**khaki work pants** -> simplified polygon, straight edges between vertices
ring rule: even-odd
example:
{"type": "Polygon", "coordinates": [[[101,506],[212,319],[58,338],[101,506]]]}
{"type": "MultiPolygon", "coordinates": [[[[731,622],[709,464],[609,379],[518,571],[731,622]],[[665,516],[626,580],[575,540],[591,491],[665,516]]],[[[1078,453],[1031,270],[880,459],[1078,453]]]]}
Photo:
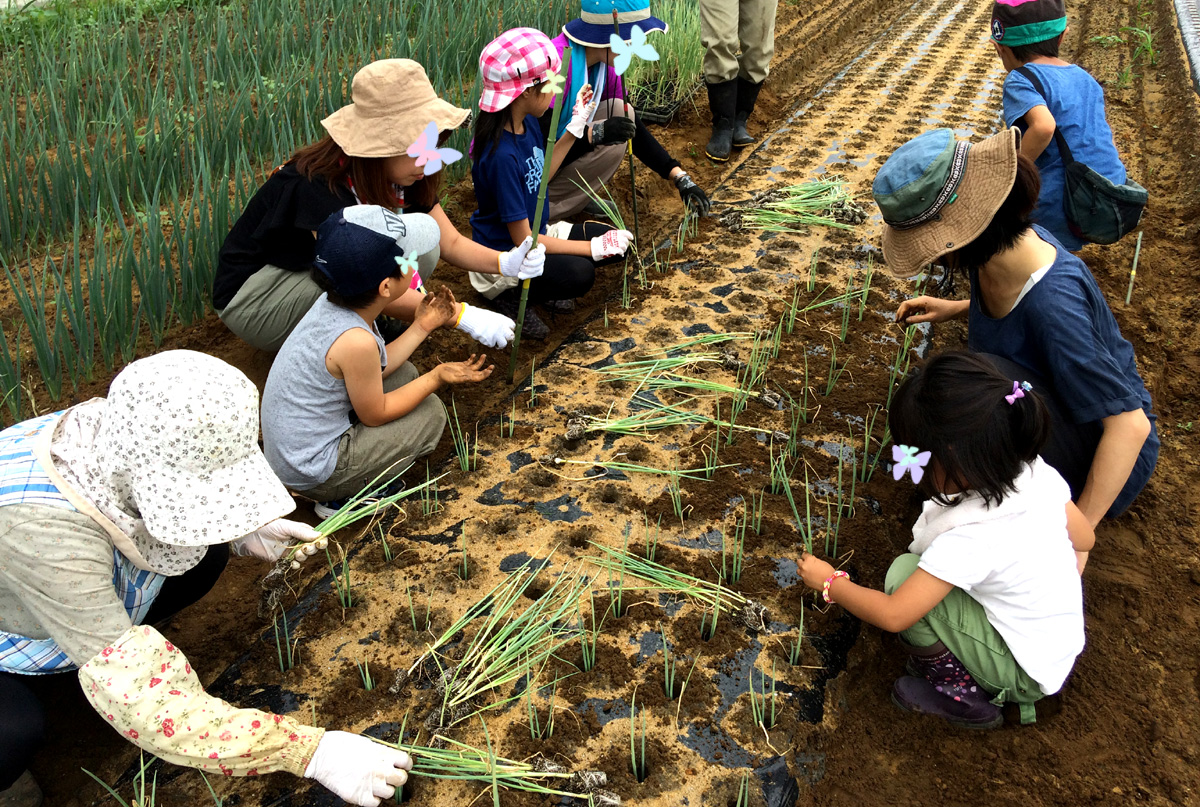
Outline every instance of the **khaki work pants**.
{"type": "MultiPolygon", "coordinates": [[[[381,426],[368,426],[358,422],[340,437],[337,462],[333,473],[324,483],[299,493],[315,501],[327,501],[347,498],[358,493],[386,470],[391,477],[407,469],[419,458],[432,452],[439,442],[447,420],[445,407],[437,396],[429,395],[410,413],[381,426]]],[[[412,363],[406,362],[383,381],[384,391],[390,392],[416,379],[419,373],[412,363]]]]}
{"type": "Polygon", "coordinates": [[[774,29],[778,0],[699,0],[702,40],[706,52],[703,64],[705,80],[708,84],[718,84],[740,77],[757,84],[763,82],[768,76],[770,62],[774,53],[774,29]]]}

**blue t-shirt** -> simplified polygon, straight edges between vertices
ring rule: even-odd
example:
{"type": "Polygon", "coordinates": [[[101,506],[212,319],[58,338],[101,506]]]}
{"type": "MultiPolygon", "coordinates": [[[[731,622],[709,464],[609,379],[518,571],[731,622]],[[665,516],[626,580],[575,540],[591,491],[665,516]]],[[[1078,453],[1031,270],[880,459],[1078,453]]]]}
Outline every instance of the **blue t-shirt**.
{"type": "MultiPolygon", "coordinates": [[[[1084,262],[1064,249],[1045,228],[1035,225],[1038,236],[1057,248],[1057,258],[1042,277],[1006,316],[994,319],[982,311],[977,271],[970,274],[971,293],[968,326],[968,346],[971,351],[999,355],[1029,369],[1052,385],[1051,392],[1067,417],[1079,425],[1141,408],[1153,424],[1156,418],[1151,409],[1151,398],[1137,370],[1133,346],[1124,339],[1096,281],[1084,262]]],[[[1153,428],[1115,505],[1126,506],[1144,486],[1156,464],[1159,440],[1153,428]]]]}
{"type": "MultiPolygon", "coordinates": [[[[513,248],[514,244],[506,225],[525,219],[533,226],[544,161],[544,139],[537,119],[531,115],[524,117],[524,133],[520,135],[505,130],[495,146],[483,146],[484,151],[472,165],[472,177],[478,208],[470,217],[473,240],[490,248],[505,251],[513,248]]],[[[541,233],[547,228],[549,202],[547,198],[542,218],[541,233]]]]}
{"type": "MultiPolygon", "coordinates": [[[[1025,65],[1037,75],[1050,98],[1043,97],[1025,76],[1016,71],[1010,72],[1005,80],[1003,91],[1003,115],[1008,126],[1019,125],[1023,133],[1028,127],[1022,119],[1032,108],[1040,105],[1048,108],[1075,159],[1117,184],[1126,183],[1126,172],[1116,148],[1106,116],[1103,90],[1092,76],[1076,65],[1031,64],[1025,65]]],[[[1036,161],[1042,182],[1038,203],[1033,215],[1035,221],[1047,229],[1069,250],[1078,251],[1085,242],[1069,232],[1064,207],[1064,168],[1057,144],[1053,139],[1036,161]]]]}

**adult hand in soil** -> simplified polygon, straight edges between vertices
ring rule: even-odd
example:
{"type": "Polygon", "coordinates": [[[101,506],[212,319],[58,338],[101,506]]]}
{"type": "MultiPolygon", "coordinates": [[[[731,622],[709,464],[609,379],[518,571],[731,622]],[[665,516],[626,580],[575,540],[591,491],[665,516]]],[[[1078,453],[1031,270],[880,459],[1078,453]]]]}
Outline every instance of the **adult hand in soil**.
{"type": "Polygon", "coordinates": [[[507,316],[463,303],[461,315],[457,327],[485,346],[493,348],[504,348],[513,340],[515,329],[515,322],[507,316]]]}
{"type": "Polygon", "coordinates": [[[429,333],[438,328],[454,324],[457,314],[457,304],[452,291],[444,284],[440,289],[424,296],[418,306],[414,316],[414,324],[429,333]]]}
{"type": "Polygon", "coordinates": [[[361,807],[378,807],[383,799],[392,799],[396,788],[404,786],[413,762],[407,753],[375,742],[365,737],[345,732],[329,731],[322,737],[304,774],[305,778],[316,780],[345,801],[361,807]]]}
{"type": "Polygon", "coordinates": [[[799,568],[804,584],[808,587],[818,591],[822,590],[824,582],[836,571],[831,564],[809,553],[802,553],[799,564],[799,568]]]}
{"type": "Polygon", "coordinates": [[[487,356],[483,354],[478,355],[472,354],[468,360],[461,362],[449,362],[440,364],[437,369],[439,380],[444,384],[450,385],[479,382],[490,376],[494,369],[494,364],[489,364],[484,368],[484,363],[488,361],[487,356]]]}
{"type": "Polygon", "coordinates": [[[592,85],[585,83],[577,93],[569,122],[564,129],[578,139],[583,137],[587,121],[591,118],[596,106],[592,85]]]}
{"type": "Polygon", "coordinates": [[[594,124],[591,129],[591,142],[596,146],[624,143],[632,139],[636,133],[636,125],[632,119],[625,117],[614,117],[594,124]]]}
{"type": "Polygon", "coordinates": [[[711,206],[711,201],[703,190],[692,180],[688,174],[684,173],[676,177],[674,181],[685,207],[694,210],[699,216],[707,216],[711,206]]]}
{"type": "Polygon", "coordinates": [[[606,232],[602,235],[591,239],[590,244],[592,257],[595,262],[624,255],[633,241],[633,235],[630,231],[613,229],[606,232]]]}
{"type": "Polygon", "coordinates": [[[903,301],[897,309],[896,322],[907,325],[927,322],[934,323],[948,320],[961,316],[966,313],[969,307],[969,301],[949,301],[927,295],[923,295],[912,299],[903,301]]]}
{"type": "Polygon", "coordinates": [[[280,518],[270,522],[258,530],[233,541],[230,545],[231,552],[236,556],[254,556],[272,563],[278,561],[289,548],[293,541],[305,543],[305,551],[297,552],[295,560],[301,561],[323,547],[318,545],[323,536],[310,526],[300,522],[280,518]]]}
{"type": "Polygon", "coordinates": [[[507,252],[500,253],[498,259],[500,274],[506,277],[519,279],[523,281],[541,276],[543,272],[545,259],[545,246],[541,244],[531,250],[532,236],[527,236],[520,245],[507,252]]]}

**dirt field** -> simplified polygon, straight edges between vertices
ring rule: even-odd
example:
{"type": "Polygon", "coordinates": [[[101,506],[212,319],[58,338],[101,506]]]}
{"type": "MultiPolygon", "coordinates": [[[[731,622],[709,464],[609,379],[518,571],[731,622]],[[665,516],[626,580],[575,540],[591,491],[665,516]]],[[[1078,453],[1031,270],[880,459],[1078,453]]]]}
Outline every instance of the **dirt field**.
{"type": "MultiPolygon", "coordinates": [[[[1134,349],[1158,413],[1162,452],[1157,472],[1128,515],[1100,527],[1085,582],[1088,645],[1062,694],[1039,705],[1038,724],[970,735],[893,709],[888,692],[904,661],[893,639],[834,610],[820,613],[795,581],[796,536],[785,496],[769,493],[771,448],[747,432],[723,450],[713,480],[683,480],[681,525],[661,477],[642,474],[596,476],[589,462],[614,459],[662,468],[700,466],[712,431],[676,429],[646,438],[597,434],[565,441],[567,417],[625,410],[633,385],[607,382],[595,370],[704,333],[751,332],[775,327],[798,282],[802,301],[815,250],[818,286],[837,294],[878,256],[879,222],[868,192],[874,173],[892,150],[923,129],[946,125],[968,138],[996,129],[1003,70],[986,41],[990,4],[980,1],[781,4],[776,63],[752,128],[765,137],[737,163],[717,168],[703,159],[706,110],[690,110],[660,133],[664,142],[723,207],[764,188],[835,174],[845,177],[872,217],[853,231],[815,229],[803,235],[732,232],[712,217],[664,270],[630,278],[632,307],[622,309],[620,269],[610,270],[574,315],[554,321],[554,340],[539,347],[532,399],[527,369],[534,344],[523,345],[524,379],[515,392],[501,380],[456,398],[460,415],[479,426],[480,469],[468,475],[452,461],[449,434],[431,466],[452,472],[440,485],[441,511],[425,516],[416,502],[389,530],[398,559],[387,564],[375,538],[350,547],[356,605],[343,613],[317,567],[298,577],[292,615],[302,661],[286,674],[278,670],[271,626],[256,617],[258,566],[235,562],[217,590],[167,629],[216,693],[242,705],[293,709],[325,726],[395,737],[405,712],[414,728],[430,709],[432,692],[412,684],[396,695],[386,691],[394,669],[407,667],[422,648],[517,565],[555,550],[548,576],[597,553],[588,540],[620,548],[627,523],[635,545],[662,516],[659,561],[713,580],[722,531],[731,531],[747,499],[767,487],[762,531],[747,540],[747,569],[736,589],[765,603],[771,622],[756,634],[723,622],[712,641],[702,641],[697,607],[635,595],[625,616],[606,622],[596,670],[560,683],[555,735],[546,742],[531,741],[524,704],[488,716],[496,752],[515,759],[541,753],[572,767],[605,769],[611,787],[628,804],[733,806],[741,773],[783,757],[802,805],[1200,804],[1197,629],[1200,571],[1196,492],[1200,358],[1194,268],[1200,265],[1200,105],[1191,89],[1170,1],[1073,3],[1067,54],[1105,84],[1110,122],[1130,174],[1152,191],[1132,304],[1123,305],[1134,240],[1083,251],[1134,349]],[[778,681],[782,717],[766,738],[748,716],[747,678],[754,668],[778,681]],[[628,768],[629,701],[635,687],[648,716],[648,779],[639,785],[628,768]],[[1155,31],[1158,65],[1131,64],[1132,47],[1095,41],[1139,20],[1155,31]],[[663,697],[660,623],[672,648],[696,670],[680,702],[663,697]],[[405,590],[411,586],[419,619],[431,601],[432,632],[413,632],[405,590]],[[803,657],[792,668],[783,645],[796,637],[803,612],[803,657]],[[365,692],[353,663],[367,660],[381,686],[365,692]],[[472,575],[464,582],[456,572],[464,532],[472,575]],[[546,468],[540,461],[556,456],[585,463],[546,468]]],[[[895,305],[913,290],[878,267],[861,321],[854,310],[845,344],[838,341],[842,310],[822,307],[799,319],[768,371],[768,386],[810,403],[795,490],[809,473],[815,523],[823,527],[842,442],[860,463],[865,415],[882,403],[903,330],[891,320],[895,305]],[[846,372],[829,395],[824,394],[833,343],[846,372]]],[[[100,793],[77,768],[126,782],[137,752],[104,726],[66,679],[42,683],[64,699],[53,730],[60,739],[34,767],[52,805],[96,804],[100,793]]],[[[913,489],[881,471],[858,487],[841,524],[838,550],[856,580],[878,586],[893,556],[904,549],[919,506],[913,489]]],[[[281,776],[217,784],[231,805],[336,805],[320,787],[281,776]]],[[[215,319],[172,336],[170,345],[222,355],[262,382],[270,359],[239,344],[215,319]]],[[[681,210],[671,185],[639,172],[644,251],[673,234],[681,210]]],[[[165,766],[160,772],[159,805],[200,805],[207,800],[196,774],[165,766]]],[[[415,803],[468,804],[478,789],[425,781],[416,785],[415,803]]],[[[751,401],[740,422],[787,431],[789,415],[751,401]]],[[[920,350],[963,347],[965,326],[936,329],[920,350]]],[[[455,335],[434,341],[430,355],[457,357],[469,348],[455,335]]],[[[449,213],[463,224],[473,205],[468,190],[456,189],[449,213]]],[[[482,745],[478,728],[454,728],[452,736],[482,745]]],[[[506,806],[554,803],[506,793],[506,806]]],[[[704,377],[733,384],[734,372],[716,368],[704,377]]],[[[578,661],[578,645],[570,645],[557,672],[578,661]]],[[[468,294],[451,268],[437,277],[468,294]]],[[[773,805],[756,785],[751,803],[773,805]]],[[[732,343],[743,361],[751,344],[732,343]]]]}

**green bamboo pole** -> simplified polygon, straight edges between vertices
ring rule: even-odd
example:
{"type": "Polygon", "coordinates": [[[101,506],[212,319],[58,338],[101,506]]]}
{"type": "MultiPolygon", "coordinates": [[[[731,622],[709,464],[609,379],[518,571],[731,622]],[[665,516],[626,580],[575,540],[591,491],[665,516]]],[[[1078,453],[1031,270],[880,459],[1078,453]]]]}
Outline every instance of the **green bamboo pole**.
{"type": "MultiPolygon", "coordinates": [[[[634,228],[634,243],[637,244],[640,238],[640,230],[636,195],[635,164],[632,146],[632,139],[627,144],[631,185],[632,212],[634,228]]],[[[613,17],[614,33],[620,38],[618,19],[618,11],[614,8],[612,12],[613,17]]],[[[624,81],[622,76],[622,98],[625,113],[628,114],[628,101],[624,81]]]]}
{"type": "MultiPolygon", "coordinates": [[[[540,230],[542,225],[545,202],[554,148],[556,143],[559,118],[565,102],[566,92],[566,83],[563,90],[556,100],[552,114],[544,157],[544,161],[532,230],[532,242],[531,249],[537,246],[540,230]]],[[[507,374],[507,383],[513,383],[519,350],[519,346],[528,297],[530,279],[522,281],[522,288],[514,337],[507,374]]],[[[570,64],[571,48],[568,44],[562,55],[560,71],[570,64]]]]}

